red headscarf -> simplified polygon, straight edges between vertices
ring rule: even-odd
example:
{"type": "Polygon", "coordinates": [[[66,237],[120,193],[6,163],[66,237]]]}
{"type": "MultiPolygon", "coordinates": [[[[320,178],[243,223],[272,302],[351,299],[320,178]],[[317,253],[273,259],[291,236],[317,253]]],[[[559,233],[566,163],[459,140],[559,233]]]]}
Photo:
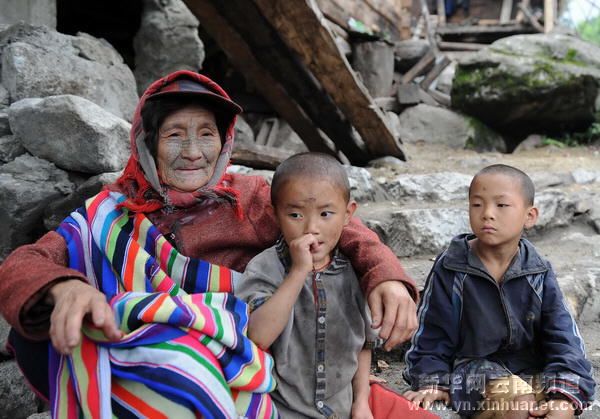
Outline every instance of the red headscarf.
{"type": "Polygon", "coordinates": [[[216,83],[207,77],[197,73],[185,70],[180,70],[154,82],[146,90],[140,100],[134,114],[130,135],[131,155],[123,173],[109,189],[117,189],[125,193],[128,198],[122,205],[131,211],[147,213],[155,211],[164,207],[187,208],[207,199],[218,199],[227,201],[234,205],[237,214],[241,216],[242,212],[239,203],[239,192],[230,187],[231,176],[226,173],[233,146],[236,114],[241,112],[241,108],[231,100],[225,91],[216,83]],[[156,100],[160,97],[176,95],[197,96],[200,103],[210,109],[226,110],[231,116],[222,144],[221,152],[216,162],[214,172],[206,185],[193,192],[182,192],[174,190],[162,182],[156,168],[155,156],[151,156],[150,152],[146,144],[141,115],[141,111],[148,99],[156,100]]]}

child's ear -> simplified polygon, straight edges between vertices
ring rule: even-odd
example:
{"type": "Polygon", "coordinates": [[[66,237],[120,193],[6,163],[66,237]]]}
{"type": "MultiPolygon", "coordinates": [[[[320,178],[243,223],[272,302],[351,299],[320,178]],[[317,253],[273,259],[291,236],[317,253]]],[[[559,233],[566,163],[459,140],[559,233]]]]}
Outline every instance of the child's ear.
{"type": "Polygon", "coordinates": [[[524,224],[525,229],[529,229],[533,227],[537,221],[539,215],[539,211],[537,207],[533,206],[528,209],[526,217],[525,226],[524,224]]]}
{"type": "Polygon", "coordinates": [[[355,211],[357,207],[357,203],[353,200],[350,200],[347,205],[346,210],[344,221],[344,225],[348,225],[349,222],[355,211]]]}

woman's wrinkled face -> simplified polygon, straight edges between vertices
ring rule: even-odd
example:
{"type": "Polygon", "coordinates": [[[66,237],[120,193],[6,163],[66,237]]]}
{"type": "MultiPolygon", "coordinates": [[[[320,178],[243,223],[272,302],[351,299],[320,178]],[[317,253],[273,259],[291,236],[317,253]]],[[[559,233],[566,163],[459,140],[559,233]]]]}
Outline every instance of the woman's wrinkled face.
{"type": "Polygon", "coordinates": [[[201,106],[191,105],[176,111],[167,116],[160,127],[158,132],[157,169],[163,183],[174,189],[185,192],[192,192],[207,184],[213,173],[216,162],[221,150],[221,140],[213,112],[201,106]]]}

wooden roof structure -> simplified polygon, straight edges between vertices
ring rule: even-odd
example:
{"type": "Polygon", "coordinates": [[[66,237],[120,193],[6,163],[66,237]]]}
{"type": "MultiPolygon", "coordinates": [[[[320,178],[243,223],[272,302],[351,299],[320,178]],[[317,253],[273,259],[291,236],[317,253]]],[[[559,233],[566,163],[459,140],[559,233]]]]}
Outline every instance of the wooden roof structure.
{"type": "Polygon", "coordinates": [[[363,165],[375,158],[388,155],[406,159],[399,139],[395,138],[387,124],[383,111],[377,106],[337,45],[316,0],[229,0],[225,2],[218,0],[183,0],[199,20],[202,26],[226,54],[231,62],[290,125],[312,151],[318,151],[336,155],[341,151],[353,165],[363,165]]]}

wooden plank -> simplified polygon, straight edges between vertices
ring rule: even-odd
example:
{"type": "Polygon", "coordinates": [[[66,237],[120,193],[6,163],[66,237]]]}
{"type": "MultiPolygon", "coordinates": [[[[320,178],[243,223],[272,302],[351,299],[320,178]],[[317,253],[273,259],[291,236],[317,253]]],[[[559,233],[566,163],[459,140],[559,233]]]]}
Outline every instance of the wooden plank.
{"type": "Polygon", "coordinates": [[[252,52],[250,47],[241,36],[230,27],[228,23],[219,13],[208,0],[184,0],[191,12],[192,11],[212,37],[227,54],[231,62],[247,79],[253,85],[257,87],[261,94],[269,103],[292,127],[305,143],[309,149],[335,155],[335,152],[325,145],[326,140],[299,104],[290,97],[281,83],[272,76],[259,62],[252,52]],[[269,86],[263,89],[262,86],[269,86]]]}
{"type": "Polygon", "coordinates": [[[446,56],[443,55],[436,58],[436,62],[434,68],[431,70],[420,84],[424,90],[428,89],[441,73],[451,62],[446,56]]]}
{"type": "MultiPolygon", "coordinates": [[[[324,142],[316,144],[331,154],[336,154],[340,150],[354,165],[363,165],[375,157],[356,134],[351,122],[341,109],[335,103],[317,79],[302,62],[295,53],[287,47],[276,30],[264,17],[256,4],[247,0],[230,0],[226,3],[218,0],[185,0],[189,8],[199,19],[209,33],[223,31],[234,32],[225,37],[225,43],[215,40],[227,54],[232,62],[254,87],[264,95],[273,95],[271,82],[275,81],[274,88],[281,88],[279,92],[297,105],[296,111],[305,121],[313,123],[312,129],[320,133],[320,138],[330,138],[335,144],[338,150],[331,150],[324,142]],[[247,72],[247,58],[254,60],[257,68],[251,74],[247,72]],[[228,44],[234,36],[238,44],[233,46],[228,44]],[[204,12],[203,7],[212,12],[204,12]],[[215,21],[210,20],[215,16],[215,21]]],[[[290,119],[293,115],[289,112],[283,113],[274,103],[272,107],[282,115],[312,150],[315,145],[307,142],[303,133],[299,132],[290,119]]],[[[327,26],[321,26],[327,32],[335,46],[332,34],[327,26]]],[[[308,42],[311,47],[314,43],[308,42]]]]}
{"type": "MultiPolygon", "coordinates": [[[[389,155],[404,159],[405,155],[401,149],[399,140],[395,138],[387,124],[384,114],[373,102],[367,90],[359,80],[346,59],[339,51],[331,32],[322,22],[324,18],[315,0],[298,0],[291,2],[284,0],[253,0],[264,16],[278,32],[284,42],[306,66],[361,136],[371,156],[382,156],[389,155]]],[[[289,77],[286,73],[282,77],[289,77]]],[[[330,135],[331,140],[336,140],[330,135]]]]}
{"type": "Polygon", "coordinates": [[[237,164],[251,167],[257,169],[263,169],[274,170],[283,161],[295,153],[289,151],[257,144],[236,144],[233,150],[231,159],[233,164],[237,164]]]}
{"type": "Polygon", "coordinates": [[[510,20],[513,6],[513,1],[511,0],[503,0],[502,5],[502,7],[500,17],[500,23],[506,23],[510,20]]]}
{"type": "Polygon", "coordinates": [[[413,79],[417,77],[423,73],[427,67],[431,65],[435,59],[434,53],[430,50],[427,54],[422,57],[408,72],[404,74],[401,80],[401,83],[404,84],[410,83],[413,79]]]}
{"type": "Polygon", "coordinates": [[[427,0],[421,0],[421,13],[424,19],[425,26],[427,38],[432,52],[433,52],[436,57],[439,53],[435,36],[435,30],[431,24],[429,10],[427,4],[427,0]]]}
{"type": "Polygon", "coordinates": [[[441,50],[464,51],[478,51],[486,47],[486,44],[477,43],[457,42],[447,42],[443,41],[438,44],[441,50]]]}
{"type": "Polygon", "coordinates": [[[544,32],[544,28],[535,17],[532,13],[529,8],[525,3],[526,2],[523,2],[518,5],[518,7],[523,13],[526,19],[538,32],[542,33],[544,32]]]}

